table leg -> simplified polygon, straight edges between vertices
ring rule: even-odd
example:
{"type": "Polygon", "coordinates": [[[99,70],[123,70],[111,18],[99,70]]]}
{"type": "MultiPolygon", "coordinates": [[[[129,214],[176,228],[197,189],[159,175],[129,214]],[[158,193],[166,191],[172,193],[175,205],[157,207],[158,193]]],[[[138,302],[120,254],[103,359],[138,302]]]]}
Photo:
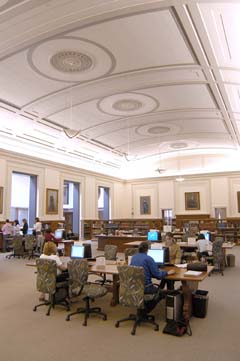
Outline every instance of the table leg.
{"type": "Polygon", "coordinates": [[[113,278],[112,291],[112,297],[110,305],[112,306],[116,306],[119,302],[119,275],[115,274],[113,274],[113,278]]]}
{"type": "Polygon", "coordinates": [[[192,314],[192,292],[198,288],[198,282],[194,281],[184,281],[183,279],[182,284],[183,302],[183,315],[185,320],[189,320],[192,314]]]}

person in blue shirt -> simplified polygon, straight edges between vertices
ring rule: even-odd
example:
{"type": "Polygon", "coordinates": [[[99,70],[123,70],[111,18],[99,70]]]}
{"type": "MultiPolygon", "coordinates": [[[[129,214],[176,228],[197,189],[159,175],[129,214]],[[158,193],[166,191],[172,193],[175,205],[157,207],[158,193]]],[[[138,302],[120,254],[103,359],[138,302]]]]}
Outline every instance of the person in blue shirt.
{"type": "Polygon", "coordinates": [[[175,274],[173,270],[166,271],[164,270],[160,271],[155,261],[147,254],[149,246],[148,247],[148,242],[143,242],[138,246],[139,253],[137,253],[132,256],[130,265],[133,266],[143,267],[145,276],[145,287],[144,294],[155,294],[153,301],[146,302],[145,307],[145,312],[148,313],[152,311],[152,310],[162,298],[164,298],[161,288],[152,283],[152,278],[156,279],[161,280],[168,275],[175,274]]]}

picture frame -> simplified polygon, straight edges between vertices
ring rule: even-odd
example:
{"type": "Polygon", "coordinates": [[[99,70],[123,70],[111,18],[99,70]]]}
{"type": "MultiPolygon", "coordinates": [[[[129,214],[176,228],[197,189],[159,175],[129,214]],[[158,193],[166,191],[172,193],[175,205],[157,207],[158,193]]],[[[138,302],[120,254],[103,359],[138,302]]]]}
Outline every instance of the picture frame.
{"type": "Polygon", "coordinates": [[[198,192],[185,192],[185,209],[188,210],[200,210],[200,193],[198,192]]]}
{"type": "Polygon", "coordinates": [[[58,190],[54,189],[46,189],[46,214],[58,214],[58,190]]]}
{"type": "Polygon", "coordinates": [[[0,187],[0,214],[4,213],[3,212],[3,187],[0,187]]]}
{"type": "Polygon", "coordinates": [[[150,215],[151,213],[151,197],[149,196],[140,196],[140,215],[150,215]]]}

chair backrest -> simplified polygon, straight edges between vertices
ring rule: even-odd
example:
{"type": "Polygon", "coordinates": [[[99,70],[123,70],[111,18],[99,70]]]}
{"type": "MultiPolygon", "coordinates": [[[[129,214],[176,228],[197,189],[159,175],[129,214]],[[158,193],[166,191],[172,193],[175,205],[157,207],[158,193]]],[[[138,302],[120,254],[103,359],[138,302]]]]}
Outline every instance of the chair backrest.
{"type": "Polygon", "coordinates": [[[117,267],[118,269],[120,282],[119,303],[125,306],[133,306],[139,308],[144,308],[144,294],[145,280],[144,271],[142,267],[129,266],[125,265],[122,265],[117,267]]]}
{"type": "Polygon", "coordinates": [[[223,239],[221,238],[217,239],[219,238],[216,237],[214,242],[213,243],[212,249],[213,257],[215,261],[222,261],[224,258],[224,252],[222,247],[223,241],[223,239]]]}
{"type": "Polygon", "coordinates": [[[127,247],[124,251],[125,260],[127,263],[128,259],[128,256],[132,256],[137,253],[138,253],[138,248],[132,247],[128,248],[127,247]]]}
{"type": "Polygon", "coordinates": [[[13,237],[13,245],[14,255],[20,256],[24,255],[23,237],[24,236],[18,235],[17,235],[13,237]]]}
{"type": "Polygon", "coordinates": [[[88,263],[86,259],[72,259],[68,264],[69,281],[69,285],[72,290],[77,288],[80,287],[80,288],[84,286],[87,282],[88,276],[88,263]]]}
{"type": "Polygon", "coordinates": [[[56,286],[57,266],[56,261],[49,259],[40,258],[36,260],[37,270],[37,289],[38,291],[43,293],[54,294],[56,290],[56,286]]]}
{"type": "Polygon", "coordinates": [[[35,236],[33,235],[25,235],[25,248],[27,251],[31,251],[35,248],[34,247],[36,244],[35,236]]]}
{"type": "Polygon", "coordinates": [[[104,250],[104,256],[106,260],[116,260],[117,256],[117,246],[115,245],[105,245],[104,250]]]}

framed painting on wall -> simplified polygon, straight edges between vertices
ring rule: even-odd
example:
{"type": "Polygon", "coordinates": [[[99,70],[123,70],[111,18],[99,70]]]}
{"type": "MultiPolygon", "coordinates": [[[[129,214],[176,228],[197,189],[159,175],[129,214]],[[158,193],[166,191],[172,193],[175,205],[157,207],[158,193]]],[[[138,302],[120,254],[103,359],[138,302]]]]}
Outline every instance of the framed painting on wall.
{"type": "Polygon", "coordinates": [[[151,197],[149,196],[140,196],[140,215],[150,215],[151,213],[151,197]]]}
{"type": "Polygon", "coordinates": [[[198,192],[185,192],[185,209],[188,210],[200,210],[200,193],[198,192]]]}
{"type": "Polygon", "coordinates": [[[57,214],[58,212],[58,190],[52,189],[46,189],[46,214],[57,214]]]}
{"type": "Polygon", "coordinates": [[[0,187],[0,214],[3,213],[3,187],[0,187]]]}

